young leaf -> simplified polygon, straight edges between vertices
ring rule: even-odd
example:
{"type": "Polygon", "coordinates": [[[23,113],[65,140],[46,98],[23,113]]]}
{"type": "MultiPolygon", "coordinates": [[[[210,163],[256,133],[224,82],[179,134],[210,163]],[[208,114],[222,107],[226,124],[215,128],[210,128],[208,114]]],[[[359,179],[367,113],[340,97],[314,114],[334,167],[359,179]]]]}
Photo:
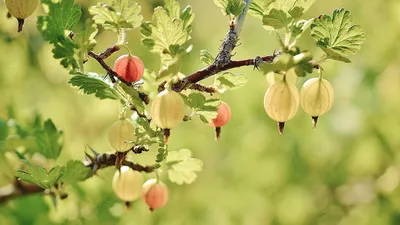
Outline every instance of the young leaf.
{"type": "Polygon", "coordinates": [[[300,20],[293,24],[292,31],[292,37],[298,39],[300,38],[306,29],[310,26],[313,21],[313,19],[309,19],[311,20],[300,20]]]}
{"type": "Polygon", "coordinates": [[[317,45],[326,53],[329,58],[336,60],[342,61],[347,63],[351,62],[347,57],[355,54],[361,49],[361,45],[364,43],[365,37],[365,33],[360,26],[354,24],[350,12],[344,9],[338,9],[333,12],[333,16],[324,15],[314,19],[314,21],[311,25],[311,36],[317,41],[317,45]]]}
{"type": "Polygon", "coordinates": [[[277,30],[285,27],[291,22],[291,18],[288,18],[287,14],[283,11],[282,10],[272,9],[269,13],[268,15],[264,15],[263,20],[263,25],[267,27],[271,27],[273,29],[277,30]]]}
{"type": "Polygon", "coordinates": [[[211,55],[211,53],[206,50],[201,50],[200,53],[200,58],[204,65],[207,66],[211,65],[214,62],[215,58],[211,55]]]}
{"type": "Polygon", "coordinates": [[[144,113],[145,109],[145,104],[141,98],[140,99],[139,93],[138,91],[131,87],[130,87],[123,83],[120,84],[120,85],[125,92],[129,95],[129,99],[128,99],[138,111],[142,114],[144,113]]]}
{"type": "Polygon", "coordinates": [[[193,110],[193,114],[195,115],[199,115],[201,120],[204,122],[216,118],[217,114],[217,108],[220,103],[220,99],[210,99],[206,100],[206,98],[200,93],[191,93],[186,99],[185,104],[186,104],[193,110]]]}
{"type": "Polygon", "coordinates": [[[196,172],[201,172],[203,165],[202,161],[198,159],[192,158],[192,152],[187,149],[182,149],[178,151],[170,151],[167,157],[166,163],[169,165],[168,174],[170,181],[181,185],[185,183],[188,184],[192,183],[197,177],[196,172]]]}
{"type": "Polygon", "coordinates": [[[61,181],[65,183],[71,184],[74,183],[87,179],[91,171],[91,169],[87,167],[80,161],[74,160],[72,160],[68,162],[65,169],[65,174],[61,177],[61,181]]]}
{"type": "Polygon", "coordinates": [[[85,24],[85,29],[81,32],[77,34],[74,36],[74,40],[76,40],[76,44],[78,45],[79,51],[78,56],[79,54],[79,62],[82,63],[87,59],[87,54],[88,52],[93,50],[96,44],[97,43],[95,39],[94,39],[98,32],[97,25],[92,23],[91,20],[87,20],[85,24]]]}
{"type": "Polygon", "coordinates": [[[182,49],[182,45],[186,43],[190,38],[191,26],[194,16],[189,6],[183,10],[183,11],[178,18],[175,12],[180,9],[179,4],[175,3],[167,3],[167,9],[160,7],[155,8],[152,22],[149,21],[142,24],[141,28],[141,32],[143,36],[142,43],[143,45],[152,51],[159,54],[163,58],[174,58],[178,52],[185,51],[180,49],[182,49]]]}
{"type": "Polygon", "coordinates": [[[78,22],[80,18],[82,13],[79,5],[74,4],[74,0],[53,1],[51,0],[42,0],[41,2],[45,10],[49,14],[46,16],[38,16],[37,27],[42,34],[45,40],[54,45],[53,54],[54,52],[54,58],[58,59],[62,59],[61,64],[66,68],[73,71],[78,68],[78,64],[75,55],[75,50],[77,47],[76,43],[68,36],[70,33],[65,31],[71,31],[73,26],[78,22]]]}
{"type": "Polygon", "coordinates": [[[86,75],[76,75],[70,78],[68,82],[69,83],[73,86],[75,86],[79,88],[83,93],[88,95],[93,94],[100,99],[112,99],[116,100],[120,98],[119,97],[113,87],[113,84],[107,80],[104,79],[97,74],[95,73],[89,73],[86,75]]]}
{"type": "Polygon", "coordinates": [[[104,29],[113,31],[118,33],[122,29],[130,30],[136,28],[140,26],[143,19],[141,12],[141,6],[136,2],[132,0],[114,0],[111,6],[100,2],[95,6],[90,7],[89,11],[93,18],[96,24],[98,24],[104,27],[104,29]]]}
{"type": "Polygon", "coordinates": [[[55,183],[63,176],[64,172],[64,167],[57,166],[53,168],[47,173],[46,169],[40,166],[31,164],[31,163],[25,160],[25,162],[27,166],[26,170],[18,170],[14,172],[14,175],[23,181],[38,185],[44,189],[49,189],[54,186],[55,183]]]}
{"type": "Polygon", "coordinates": [[[36,136],[36,141],[39,148],[38,148],[40,153],[44,156],[50,159],[57,159],[60,153],[63,146],[64,141],[63,138],[64,136],[62,131],[58,131],[53,122],[49,119],[44,122],[44,125],[42,129],[38,130],[35,132],[36,136]]]}
{"type": "Polygon", "coordinates": [[[244,8],[245,8],[246,4],[243,0],[214,0],[214,2],[217,6],[221,8],[223,14],[226,15],[238,16],[242,13],[244,8]]]}
{"type": "Polygon", "coordinates": [[[248,80],[248,79],[247,75],[244,74],[236,75],[229,73],[227,73],[220,76],[217,79],[217,83],[219,92],[225,92],[228,90],[233,90],[242,87],[247,84],[248,80]]]}

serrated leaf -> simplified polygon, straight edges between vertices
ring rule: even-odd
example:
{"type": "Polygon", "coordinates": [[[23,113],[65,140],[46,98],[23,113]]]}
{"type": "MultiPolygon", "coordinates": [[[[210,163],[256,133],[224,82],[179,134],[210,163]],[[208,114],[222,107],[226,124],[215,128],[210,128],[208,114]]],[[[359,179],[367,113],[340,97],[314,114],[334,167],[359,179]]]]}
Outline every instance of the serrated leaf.
{"type": "Polygon", "coordinates": [[[137,90],[132,87],[125,85],[127,84],[121,83],[120,85],[125,92],[129,95],[129,99],[128,100],[133,103],[133,106],[140,112],[138,113],[144,114],[145,108],[145,104],[141,98],[140,99],[139,93],[137,90]]]}
{"type": "Polygon", "coordinates": [[[85,24],[85,29],[81,32],[75,35],[74,38],[79,49],[79,54],[78,52],[79,58],[79,60],[82,64],[86,59],[87,61],[87,54],[88,52],[93,50],[97,43],[95,39],[94,39],[98,32],[97,25],[92,23],[91,20],[87,20],[85,24]]]}
{"type": "Polygon", "coordinates": [[[203,165],[202,161],[198,159],[192,158],[192,154],[190,150],[186,149],[182,149],[178,151],[170,151],[167,157],[166,162],[168,166],[169,164],[168,175],[170,181],[181,185],[185,183],[188,184],[192,183],[197,177],[196,172],[201,172],[203,165]]]}
{"type": "Polygon", "coordinates": [[[351,62],[347,57],[355,54],[361,49],[361,45],[364,43],[365,37],[365,33],[360,26],[353,24],[353,20],[350,12],[344,9],[338,9],[333,12],[333,16],[324,15],[317,18],[314,21],[311,25],[311,36],[317,41],[317,45],[326,53],[329,58],[345,62],[351,62]]]}
{"type": "Polygon", "coordinates": [[[38,147],[39,153],[40,153],[44,156],[50,159],[57,159],[62,149],[64,141],[64,136],[62,131],[58,131],[53,122],[49,119],[44,122],[44,125],[42,129],[36,131],[35,134],[36,138],[36,142],[39,148],[38,147]]]}
{"type": "Polygon", "coordinates": [[[44,8],[48,14],[47,16],[38,16],[37,27],[42,34],[45,40],[54,45],[53,53],[55,59],[61,59],[61,63],[66,69],[74,70],[78,68],[78,63],[75,57],[75,50],[77,47],[76,43],[68,36],[73,27],[79,20],[82,14],[80,6],[76,4],[74,4],[74,0],[65,0],[56,2],[51,0],[42,0],[41,2],[44,8]]]}
{"type": "Polygon", "coordinates": [[[245,9],[246,3],[242,0],[214,0],[214,2],[217,6],[221,8],[222,13],[225,15],[239,16],[243,11],[244,7],[245,9]]]}
{"type": "Polygon", "coordinates": [[[264,26],[270,27],[276,30],[286,27],[291,21],[291,18],[288,18],[287,14],[283,11],[282,10],[272,9],[269,13],[269,14],[263,16],[263,21],[262,21],[264,26]]]}
{"type": "Polygon", "coordinates": [[[214,62],[215,58],[211,55],[211,53],[206,50],[201,50],[200,53],[200,58],[204,65],[207,66],[211,65],[214,62]]]}
{"type": "Polygon", "coordinates": [[[309,28],[314,19],[309,19],[311,20],[300,20],[293,24],[292,31],[292,37],[298,39],[301,37],[305,30],[309,28]]]}
{"type": "Polygon", "coordinates": [[[95,23],[100,25],[104,27],[104,29],[113,31],[118,33],[121,29],[130,30],[136,28],[140,26],[143,19],[143,16],[139,13],[141,13],[141,6],[136,2],[132,0],[116,0],[112,2],[112,5],[108,5],[100,2],[95,6],[90,7],[89,10],[90,14],[93,15],[93,19],[95,23]]]}
{"type": "Polygon", "coordinates": [[[220,100],[218,99],[208,99],[207,101],[203,94],[199,93],[192,93],[187,97],[186,101],[184,97],[185,104],[189,106],[192,110],[194,115],[198,115],[203,122],[205,121],[209,121],[217,116],[217,108],[220,104],[220,100]]]}
{"type": "Polygon", "coordinates": [[[23,181],[38,185],[44,189],[49,189],[54,186],[55,183],[63,176],[64,172],[64,167],[57,166],[53,168],[47,173],[46,169],[40,166],[31,164],[31,163],[25,160],[24,161],[28,167],[24,170],[18,170],[14,172],[14,175],[23,181]]]}
{"type": "Polygon", "coordinates": [[[242,87],[247,84],[248,80],[248,79],[247,75],[243,74],[236,75],[229,73],[227,73],[217,78],[217,85],[220,92],[225,92],[228,90],[233,90],[242,87]]]}
{"type": "Polygon", "coordinates": [[[191,26],[194,16],[190,6],[186,7],[179,16],[180,5],[176,1],[167,0],[165,8],[159,7],[155,8],[152,21],[149,21],[142,24],[141,28],[141,32],[143,36],[142,43],[143,45],[153,52],[160,54],[162,59],[166,58],[170,60],[174,58],[177,52],[180,52],[186,50],[182,47],[190,38],[191,26]]]}
{"type": "Polygon", "coordinates": [[[192,93],[188,96],[190,100],[190,105],[188,106],[194,109],[197,109],[203,106],[206,101],[206,99],[203,94],[199,93],[192,93]]]}
{"type": "Polygon", "coordinates": [[[74,160],[72,160],[68,162],[66,166],[64,175],[61,177],[61,181],[68,184],[72,184],[77,182],[82,181],[88,178],[91,171],[91,169],[87,167],[80,161],[74,160]]]}
{"type": "Polygon", "coordinates": [[[112,99],[116,100],[120,98],[119,97],[115,90],[114,91],[113,84],[109,81],[104,79],[95,73],[87,73],[87,75],[76,75],[70,78],[68,82],[69,83],[73,86],[75,86],[79,88],[79,90],[88,95],[93,94],[100,99],[112,99]]]}
{"type": "Polygon", "coordinates": [[[174,58],[164,57],[162,61],[163,65],[160,70],[155,81],[166,80],[178,74],[181,67],[184,61],[188,55],[191,51],[193,46],[191,44],[185,51],[184,49],[177,46],[171,45],[170,47],[170,51],[174,58]]]}

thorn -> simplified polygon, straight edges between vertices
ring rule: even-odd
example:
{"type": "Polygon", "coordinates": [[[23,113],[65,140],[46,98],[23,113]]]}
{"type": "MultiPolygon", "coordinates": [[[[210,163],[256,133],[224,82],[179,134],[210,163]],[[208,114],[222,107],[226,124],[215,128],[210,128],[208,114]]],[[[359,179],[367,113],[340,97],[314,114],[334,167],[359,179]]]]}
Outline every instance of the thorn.
{"type": "Polygon", "coordinates": [[[315,132],[317,124],[318,120],[319,117],[317,116],[313,117],[312,118],[313,128],[315,132]]]}
{"type": "Polygon", "coordinates": [[[95,163],[96,162],[95,158],[90,155],[86,152],[85,153],[85,158],[92,163],[95,163]]]}
{"type": "Polygon", "coordinates": [[[94,150],[94,149],[89,146],[88,146],[90,150],[91,150],[95,157],[96,157],[100,154],[94,150]]]}
{"type": "Polygon", "coordinates": [[[280,134],[283,134],[284,130],[285,122],[278,122],[278,129],[280,134]]]}

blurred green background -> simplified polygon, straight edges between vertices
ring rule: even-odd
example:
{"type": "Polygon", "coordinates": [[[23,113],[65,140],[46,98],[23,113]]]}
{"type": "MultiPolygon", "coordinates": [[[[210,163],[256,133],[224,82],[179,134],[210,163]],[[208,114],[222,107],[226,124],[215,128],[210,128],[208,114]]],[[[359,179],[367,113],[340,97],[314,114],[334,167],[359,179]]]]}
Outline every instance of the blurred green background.
{"type": "MultiPolygon", "coordinates": [[[[267,225],[271,224],[372,225],[400,224],[400,99],[400,46],[400,0],[334,0],[318,0],[303,18],[315,17],[323,13],[331,14],[334,9],[343,7],[351,11],[355,22],[365,29],[367,39],[360,53],[352,58],[353,64],[330,62],[324,65],[325,75],[335,88],[335,102],[331,111],[320,118],[316,132],[311,129],[311,119],[300,109],[295,118],[286,124],[285,135],[279,135],[275,123],[266,114],[263,107],[263,98],[267,85],[265,76],[249,67],[233,71],[249,74],[249,83],[243,88],[224,94],[223,98],[232,108],[232,120],[223,130],[220,142],[214,142],[214,130],[197,119],[174,129],[170,142],[170,149],[190,148],[204,163],[204,169],[194,184],[180,186],[166,182],[170,190],[170,200],[166,206],[151,213],[140,200],[127,212],[122,204],[114,195],[111,189],[112,168],[101,171],[99,175],[67,190],[70,196],[55,208],[48,197],[33,196],[12,200],[0,206],[0,224],[158,224],[223,225],[234,224],[267,225]]],[[[65,146],[58,163],[62,164],[71,159],[83,160],[86,143],[100,152],[112,151],[107,139],[108,128],[118,117],[119,107],[117,101],[99,100],[92,96],[81,95],[67,84],[69,75],[52,56],[51,47],[45,43],[35,27],[36,16],[29,18],[22,33],[16,33],[16,20],[7,19],[4,2],[0,0],[0,118],[6,119],[8,105],[13,105],[20,121],[29,121],[37,112],[44,118],[51,118],[59,129],[65,131],[65,146]]],[[[178,0],[183,5],[191,4],[196,15],[192,37],[193,50],[181,72],[188,74],[204,66],[199,59],[199,50],[206,49],[215,55],[228,27],[229,22],[211,0],[178,0]]],[[[252,58],[256,56],[269,54],[279,47],[274,34],[266,32],[258,19],[248,17],[240,39],[242,45],[236,49],[235,59],[252,58]]],[[[141,34],[138,29],[128,35],[132,53],[142,58],[147,68],[158,71],[160,59],[140,45],[141,34]]],[[[97,38],[98,44],[95,51],[99,53],[116,42],[115,33],[101,31],[97,38]]],[[[163,1],[137,0],[143,7],[144,20],[151,20],[152,9],[163,1]]],[[[317,58],[322,54],[309,35],[304,35],[300,43],[301,48],[312,50],[317,58]]],[[[0,186],[10,183],[6,175],[12,173],[12,169],[2,166],[0,173],[0,186]]],[[[148,152],[136,159],[143,163],[151,163],[155,158],[156,152],[148,152]]],[[[88,70],[104,73],[97,63],[91,59],[87,65],[88,70]]],[[[98,1],[78,1],[87,16],[87,7],[98,1]]],[[[110,65],[123,51],[106,60],[110,65]]],[[[298,88],[309,77],[298,79],[298,88]]],[[[35,15],[44,13],[38,9],[35,15]]]]}

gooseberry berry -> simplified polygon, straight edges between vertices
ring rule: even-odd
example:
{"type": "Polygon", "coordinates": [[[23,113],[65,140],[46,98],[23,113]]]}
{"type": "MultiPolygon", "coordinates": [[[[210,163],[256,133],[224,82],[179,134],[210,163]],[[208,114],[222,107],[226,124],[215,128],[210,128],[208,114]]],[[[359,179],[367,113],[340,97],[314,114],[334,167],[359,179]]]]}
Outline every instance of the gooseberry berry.
{"type": "Polygon", "coordinates": [[[315,128],[317,123],[318,117],[326,113],[332,106],[334,99],[334,91],[332,86],[328,80],[321,78],[311,78],[305,82],[301,90],[300,95],[300,102],[301,106],[305,112],[311,116],[313,121],[313,127],[315,128]]]}
{"type": "Polygon", "coordinates": [[[278,128],[280,133],[282,134],[284,129],[285,122],[293,118],[298,110],[299,102],[299,93],[297,89],[294,85],[289,83],[284,79],[276,83],[269,87],[265,95],[264,100],[264,106],[265,110],[269,117],[278,122],[278,128]]]}
{"type": "Polygon", "coordinates": [[[120,152],[124,152],[132,148],[135,144],[136,136],[135,138],[134,131],[134,127],[129,121],[125,119],[122,119],[117,121],[113,124],[109,130],[109,132],[108,136],[110,145],[117,151],[120,152]]]}
{"type": "Polygon", "coordinates": [[[117,196],[119,198],[124,201],[128,202],[133,201],[137,199],[141,196],[141,188],[143,184],[143,177],[141,173],[137,171],[135,171],[130,168],[126,166],[122,166],[121,169],[114,174],[112,184],[113,190],[117,196]]]}
{"type": "Polygon", "coordinates": [[[115,62],[114,66],[114,70],[118,75],[120,77],[125,81],[131,83],[131,82],[135,82],[141,79],[144,73],[144,65],[140,58],[136,56],[128,55],[121,55],[115,62]]]}
{"type": "Polygon", "coordinates": [[[6,6],[10,14],[15,17],[18,21],[18,32],[21,32],[23,27],[24,21],[26,18],[33,14],[33,13],[36,9],[39,1],[37,0],[5,0],[6,6]]]}
{"type": "Polygon", "coordinates": [[[155,98],[152,103],[151,111],[151,115],[153,120],[160,128],[164,129],[166,143],[168,142],[168,138],[170,133],[170,129],[174,128],[182,122],[185,115],[185,105],[183,100],[181,96],[177,92],[170,90],[166,89],[158,94],[155,98]]]}
{"type": "Polygon", "coordinates": [[[218,106],[218,110],[217,113],[218,113],[217,117],[210,121],[210,125],[216,128],[216,139],[219,140],[221,131],[221,127],[227,124],[229,121],[231,117],[231,110],[228,104],[222,101],[221,100],[221,104],[218,106]]]}
{"type": "Polygon", "coordinates": [[[152,211],[163,206],[167,203],[169,197],[168,188],[164,183],[155,179],[150,179],[143,184],[142,189],[142,193],[143,199],[148,206],[149,206],[152,211]]]}

